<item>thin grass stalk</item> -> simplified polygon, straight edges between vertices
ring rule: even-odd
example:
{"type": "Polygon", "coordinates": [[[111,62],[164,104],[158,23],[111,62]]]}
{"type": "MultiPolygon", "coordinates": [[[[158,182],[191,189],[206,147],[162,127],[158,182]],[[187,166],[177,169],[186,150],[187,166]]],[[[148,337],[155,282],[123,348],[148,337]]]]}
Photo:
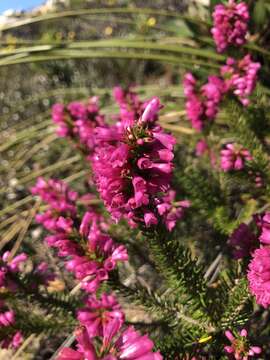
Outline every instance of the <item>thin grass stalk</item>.
{"type": "Polygon", "coordinates": [[[125,14],[138,15],[138,14],[170,17],[187,20],[195,23],[199,23],[207,26],[211,26],[211,22],[207,22],[190,16],[175,12],[170,11],[153,9],[149,8],[139,8],[133,7],[127,8],[121,7],[123,8],[108,8],[90,9],[86,9],[72,10],[54,13],[48,13],[48,14],[25,19],[20,20],[15,23],[11,24],[6,24],[0,28],[0,32],[4,32],[13,29],[17,29],[23,26],[30,25],[42,22],[54,20],[58,20],[64,18],[71,17],[75,17],[88,15],[107,14],[125,14]]]}
{"type": "Polygon", "coordinates": [[[69,51],[65,49],[61,50],[60,49],[52,51],[47,55],[39,55],[39,54],[28,56],[30,55],[26,54],[22,57],[14,60],[12,57],[8,57],[5,59],[0,60],[0,67],[14,65],[19,64],[23,64],[49,61],[79,59],[125,59],[150,60],[162,62],[170,64],[180,65],[184,68],[188,68],[189,69],[194,68],[194,64],[195,65],[208,68],[216,69],[220,69],[218,64],[194,59],[188,59],[175,56],[158,54],[138,52],[110,51],[69,51]]]}

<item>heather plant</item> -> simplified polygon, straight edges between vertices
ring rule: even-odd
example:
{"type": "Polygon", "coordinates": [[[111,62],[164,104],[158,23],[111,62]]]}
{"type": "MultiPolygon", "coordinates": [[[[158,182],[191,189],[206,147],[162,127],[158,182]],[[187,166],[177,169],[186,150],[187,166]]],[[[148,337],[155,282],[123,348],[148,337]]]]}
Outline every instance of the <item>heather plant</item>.
{"type": "Polygon", "coordinates": [[[269,341],[270,269],[270,214],[268,210],[269,182],[269,91],[259,73],[267,66],[249,37],[250,16],[248,2],[230,0],[213,6],[213,24],[206,29],[214,38],[197,40],[211,44],[213,50],[200,53],[218,61],[212,66],[189,66],[176,88],[179,93],[182,85],[184,104],[155,93],[142,98],[135,86],[116,86],[103,96],[92,95],[88,100],[59,102],[52,105],[51,114],[54,134],[76,157],[74,162],[82,164],[82,179],[72,186],[56,176],[39,176],[29,190],[39,206],[35,220],[42,232],[38,237],[67,280],[68,288],[57,293],[50,291],[60,276],[49,261],[33,264],[31,271],[26,269],[34,250],[29,248],[17,255],[13,251],[2,252],[0,268],[0,346],[15,351],[30,334],[46,334],[49,339],[61,332],[64,338],[51,359],[66,360],[86,360],[235,359],[267,359],[270,355],[269,341]],[[185,127],[169,121],[172,102],[185,116],[185,127]],[[129,310],[131,304],[143,312],[144,321],[132,321],[129,310]],[[150,282],[146,272],[136,274],[138,264],[150,268],[150,282]],[[135,275],[132,279],[128,274],[129,267],[135,268],[135,275]],[[37,308],[29,315],[26,307],[30,304],[37,308]]]}

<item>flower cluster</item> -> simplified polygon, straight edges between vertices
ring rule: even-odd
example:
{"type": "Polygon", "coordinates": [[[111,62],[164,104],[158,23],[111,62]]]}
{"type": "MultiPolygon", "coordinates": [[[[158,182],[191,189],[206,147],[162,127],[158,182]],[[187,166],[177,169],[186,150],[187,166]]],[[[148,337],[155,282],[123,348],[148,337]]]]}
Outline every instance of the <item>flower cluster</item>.
{"type": "Polygon", "coordinates": [[[98,99],[96,96],[89,99],[88,103],[85,104],[81,102],[72,102],[65,107],[65,105],[59,103],[54,105],[52,109],[52,118],[54,122],[58,125],[57,134],[62,137],[69,137],[72,139],[78,139],[81,146],[87,150],[85,151],[93,151],[95,144],[95,127],[104,125],[104,116],[100,114],[100,110],[98,104],[98,99]]]}
{"type": "Polygon", "coordinates": [[[12,329],[13,331],[6,338],[1,341],[0,342],[0,347],[3,348],[10,348],[16,349],[20,346],[23,341],[23,337],[20,331],[16,331],[15,326],[14,326],[16,322],[16,316],[14,311],[9,309],[5,310],[5,306],[3,302],[1,300],[0,307],[0,329],[4,327],[8,327],[12,329]]]}
{"type": "MultiPolygon", "coordinates": [[[[202,131],[208,121],[214,119],[218,112],[220,104],[225,94],[233,94],[245,106],[249,105],[250,100],[249,98],[255,88],[257,80],[257,75],[261,65],[257,62],[253,62],[249,54],[239,60],[228,57],[225,65],[221,66],[220,71],[220,77],[214,76],[209,76],[207,82],[199,88],[197,81],[191,73],[186,74],[183,81],[184,91],[186,98],[186,111],[188,119],[191,121],[192,127],[198,131],[202,131]]],[[[211,31],[219,52],[223,52],[230,45],[242,46],[246,40],[246,35],[248,27],[249,14],[247,5],[243,2],[238,3],[234,0],[229,0],[228,4],[220,4],[216,5],[213,15],[214,21],[214,26],[211,31]]]]}
{"type": "Polygon", "coordinates": [[[225,84],[227,91],[231,91],[239,100],[245,107],[250,103],[249,97],[253,91],[256,85],[258,72],[261,66],[260,63],[252,61],[250,54],[245,56],[245,57],[238,61],[230,57],[226,60],[226,65],[222,66],[221,70],[221,74],[224,78],[225,84]]]}
{"type": "Polygon", "coordinates": [[[57,360],[82,360],[86,359],[97,360],[116,360],[120,359],[135,360],[162,360],[162,356],[157,352],[153,352],[154,345],[147,335],[141,336],[132,326],[126,327],[123,325],[124,321],[124,315],[120,307],[115,300],[114,296],[103,294],[99,301],[96,297],[87,299],[87,308],[79,311],[78,316],[81,326],[76,332],[77,349],[67,348],[62,349],[57,360]]]}
{"type": "Polygon", "coordinates": [[[87,291],[92,292],[96,291],[102,281],[107,280],[109,272],[113,270],[118,262],[127,260],[127,253],[126,248],[122,245],[117,245],[107,234],[103,232],[103,225],[104,221],[100,215],[95,213],[94,209],[88,209],[85,213],[81,221],[78,216],[75,202],[78,198],[78,194],[70,190],[66,184],[61,181],[57,181],[52,179],[47,182],[43,179],[38,179],[37,185],[32,190],[33,194],[40,196],[50,208],[43,214],[38,214],[36,218],[38,222],[42,223],[44,227],[53,233],[45,238],[45,240],[49,246],[58,250],[58,256],[63,257],[70,257],[66,262],[66,267],[69,271],[73,272],[76,278],[81,281],[81,287],[87,291]]]}
{"type": "Polygon", "coordinates": [[[251,161],[252,157],[249,151],[241,146],[236,144],[227,144],[225,149],[221,150],[221,169],[225,171],[226,172],[234,170],[242,170],[245,166],[246,161],[251,161]]]}
{"type": "Polygon", "coordinates": [[[248,8],[246,3],[244,2],[237,3],[235,0],[229,0],[228,4],[220,4],[216,5],[213,14],[214,26],[211,30],[216,45],[219,52],[223,52],[227,47],[231,45],[236,46],[242,46],[246,41],[246,36],[248,28],[249,14],[248,8]]]}
{"type": "Polygon", "coordinates": [[[172,135],[166,134],[162,128],[156,124],[158,111],[162,107],[158,98],[153,98],[147,105],[140,118],[133,119],[124,117],[115,126],[98,128],[97,133],[100,143],[96,150],[92,160],[92,164],[96,185],[101,197],[114,220],[118,221],[122,218],[126,218],[131,226],[144,225],[148,227],[159,224],[159,219],[166,224],[167,228],[171,230],[174,222],[182,216],[182,211],[171,210],[179,207],[175,201],[174,205],[166,195],[171,188],[171,180],[173,169],[173,148],[176,141],[172,135]],[[173,212],[174,221],[169,223],[168,214],[173,212]]]}
{"type": "Polygon", "coordinates": [[[209,120],[213,120],[217,114],[219,105],[223,97],[225,85],[222,79],[216,76],[208,76],[208,82],[200,87],[198,87],[196,78],[190,73],[187,73],[184,78],[183,84],[184,88],[184,94],[187,98],[186,105],[186,110],[188,118],[191,121],[192,127],[198,131],[201,131],[205,125],[209,120]]]}
{"type": "Polygon", "coordinates": [[[258,346],[254,346],[250,345],[247,338],[248,334],[246,329],[242,329],[239,334],[233,336],[232,331],[228,330],[224,333],[227,338],[231,343],[230,345],[224,347],[224,349],[229,356],[229,358],[235,359],[238,360],[248,360],[248,358],[252,357],[261,353],[262,349],[258,346]]]}

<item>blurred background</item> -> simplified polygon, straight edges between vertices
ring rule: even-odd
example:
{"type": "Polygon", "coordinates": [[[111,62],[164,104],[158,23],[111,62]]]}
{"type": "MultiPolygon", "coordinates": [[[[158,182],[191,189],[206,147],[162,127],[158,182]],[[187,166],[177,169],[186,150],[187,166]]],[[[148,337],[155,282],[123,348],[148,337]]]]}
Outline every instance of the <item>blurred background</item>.
{"type": "MultiPolygon", "coordinates": [[[[212,7],[219,1],[157,0],[48,0],[44,2],[37,0],[0,0],[0,189],[0,249],[21,249],[33,254],[33,259],[39,262],[46,259],[61,279],[50,291],[57,292],[69,287],[69,282],[54,260],[50,251],[41,244],[42,230],[32,221],[39,206],[30,194],[29,189],[40,176],[64,179],[77,188],[81,186],[87,171],[79,156],[67,142],[57,136],[50,115],[53,103],[84,100],[93,95],[99,96],[103,113],[110,115],[117,111],[111,97],[112,87],[118,85],[125,87],[131,84],[135,85],[142,99],[158,95],[165,103],[168,116],[163,119],[163,127],[178,134],[182,132],[189,134],[189,124],[185,119],[181,81],[184,71],[190,70],[203,76],[210,67],[214,74],[225,57],[216,53],[209,33],[212,7]]],[[[265,52],[254,48],[249,49],[267,68],[269,61],[269,2],[261,1],[248,1],[253,13],[251,25],[253,37],[265,52]]],[[[12,358],[17,359],[49,359],[65,335],[61,334],[48,342],[44,337],[26,339],[25,343],[12,358]]],[[[143,273],[147,275],[147,269],[129,269],[131,275],[143,273]]],[[[10,355],[4,353],[1,359],[11,359],[10,355]]],[[[264,83],[268,86],[269,79],[262,76],[264,83]]]]}

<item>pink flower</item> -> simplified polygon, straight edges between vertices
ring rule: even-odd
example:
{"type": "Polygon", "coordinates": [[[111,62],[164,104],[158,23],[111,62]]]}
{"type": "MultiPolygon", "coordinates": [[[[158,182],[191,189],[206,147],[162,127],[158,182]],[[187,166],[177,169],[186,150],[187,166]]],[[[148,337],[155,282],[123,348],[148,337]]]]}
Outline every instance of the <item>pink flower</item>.
{"type": "MultiPolygon", "coordinates": [[[[17,349],[21,344],[23,340],[23,339],[22,335],[20,331],[16,331],[16,319],[15,312],[12,310],[7,310],[5,311],[0,313],[0,329],[2,328],[9,327],[10,329],[7,336],[4,331],[5,336],[2,340],[0,337],[0,347],[3,348],[10,348],[17,349]]],[[[5,306],[3,305],[5,304],[1,303],[1,307],[5,306]]]]}
{"type": "Polygon", "coordinates": [[[246,107],[249,103],[249,98],[253,91],[256,85],[257,79],[257,74],[261,66],[259,62],[253,62],[249,54],[244,57],[244,58],[237,62],[234,58],[228,58],[225,65],[221,67],[221,74],[224,78],[225,83],[227,90],[232,92],[239,100],[246,107]]]}
{"type": "Polygon", "coordinates": [[[78,101],[72,102],[66,106],[62,104],[55,104],[52,109],[52,119],[58,126],[57,132],[59,136],[72,138],[75,142],[79,142],[79,146],[84,150],[91,153],[96,144],[95,139],[95,127],[104,125],[104,116],[100,114],[98,103],[98,97],[95,96],[89,99],[88,103],[76,102],[78,101]]]}
{"type": "MultiPolygon", "coordinates": [[[[49,208],[44,214],[40,214],[35,218],[48,230],[53,233],[45,238],[45,240],[49,246],[58,250],[58,256],[63,257],[69,257],[65,264],[67,269],[74,273],[75,277],[81,282],[81,287],[88,292],[95,292],[103,281],[107,280],[109,272],[116,268],[117,264],[128,259],[127,251],[125,246],[116,244],[107,234],[103,232],[106,227],[105,221],[103,217],[95,212],[93,208],[88,208],[81,222],[77,213],[76,201],[78,198],[78,194],[70,190],[65,183],[53,180],[45,181],[41,178],[32,191],[36,194],[40,195],[43,200],[48,203],[49,208]]],[[[75,110],[79,112],[79,108],[75,107],[75,110]]]]}
{"type": "Polygon", "coordinates": [[[87,229],[84,219],[80,227],[82,234],[87,240],[86,250],[87,249],[86,255],[76,255],[72,257],[72,259],[67,262],[66,266],[68,270],[73,272],[79,281],[80,279],[82,288],[88,292],[95,292],[99,286],[101,282],[108,279],[108,273],[114,269],[115,269],[118,262],[126,261],[128,258],[127,250],[124,245],[118,245],[106,234],[102,233],[98,225],[96,217],[94,218],[87,229]]]}
{"type": "Polygon", "coordinates": [[[202,131],[203,127],[207,124],[207,121],[212,120],[217,116],[218,110],[219,105],[222,100],[225,89],[223,80],[218,77],[214,76],[208,76],[208,82],[202,86],[198,88],[197,81],[191,73],[187,73],[184,78],[183,84],[184,88],[184,94],[186,97],[186,111],[188,119],[191,121],[192,127],[198,131],[202,131]]]}
{"type": "Polygon", "coordinates": [[[113,321],[116,317],[123,325],[124,319],[124,314],[114,295],[110,295],[103,293],[99,300],[95,295],[87,297],[86,304],[88,306],[78,311],[78,315],[77,317],[81,324],[85,326],[88,334],[90,338],[98,336],[102,336],[103,328],[108,322],[113,321]]]}
{"type": "Polygon", "coordinates": [[[252,251],[256,248],[257,242],[256,238],[254,234],[250,229],[248,225],[241,223],[238,228],[234,230],[228,241],[233,250],[232,250],[234,258],[236,259],[240,259],[250,255],[252,251]]]}
{"type": "Polygon", "coordinates": [[[97,346],[93,346],[94,340],[90,338],[86,330],[82,329],[76,332],[78,344],[77,346],[77,350],[73,350],[69,348],[64,348],[60,353],[57,360],[116,360],[120,359],[133,360],[162,360],[162,357],[159,352],[153,352],[154,343],[146,335],[142,336],[131,326],[124,330],[121,326],[121,322],[117,318],[105,325],[103,329],[103,336],[100,342],[94,344],[97,346]]]}
{"type": "Polygon", "coordinates": [[[71,136],[72,132],[72,129],[69,128],[71,127],[67,124],[66,119],[67,113],[66,115],[65,107],[63,104],[57,103],[58,104],[54,104],[52,108],[52,119],[54,123],[58,125],[57,132],[57,133],[60,137],[64,137],[71,136]]]}
{"type": "Polygon", "coordinates": [[[253,258],[249,264],[249,268],[247,276],[249,283],[249,288],[251,292],[256,298],[256,302],[261,305],[265,308],[269,307],[270,303],[270,248],[266,247],[262,247],[258,249],[253,253],[253,258]]]}
{"type": "Polygon", "coordinates": [[[245,2],[238,3],[234,0],[229,0],[228,4],[220,4],[216,5],[213,14],[214,26],[211,30],[216,45],[219,52],[223,52],[227,47],[231,45],[240,47],[239,46],[243,45],[246,41],[246,36],[248,28],[249,15],[248,8],[245,2]]]}
{"type": "Polygon", "coordinates": [[[227,353],[230,358],[233,357],[233,359],[240,360],[248,360],[249,358],[261,353],[262,351],[261,347],[255,346],[250,346],[247,339],[248,332],[244,329],[242,329],[239,334],[238,333],[235,337],[230,330],[225,331],[225,335],[227,338],[231,343],[231,345],[227,346],[224,347],[224,349],[227,353]]]}
{"type": "Polygon", "coordinates": [[[50,205],[50,208],[62,214],[66,214],[73,215],[76,213],[76,201],[78,198],[77,192],[73,191],[68,188],[67,184],[60,180],[50,179],[46,181],[44,178],[40,177],[37,180],[36,185],[31,188],[32,195],[37,195],[46,203],[50,205]]]}
{"type": "Polygon", "coordinates": [[[198,141],[196,145],[196,156],[200,157],[201,156],[202,156],[209,150],[207,142],[203,139],[202,139],[198,141]]]}
{"type": "Polygon", "coordinates": [[[225,171],[226,172],[233,170],[242,170],[245,166],[245,162],[247,161],[251,161],[252,157],[249,151],[248,150],[243,148],[242,146],[234,144],[227,144],[225,149],[221,150],[221,169],[225,171]]]}
{"type": "MultiPolygon", "coordinates": [[[[162,106],[158,98],[154,98],[147,102],[145,108],[140,117],[121,115],[121,119],[116,126],[112,126],[112,135],[107,127],[104,133],[104,128],[97,128],[97,137],[100,137],[100,144],[97,148],[92,160],[92,165],[94,172],[95,181],[101,197],[114,220],[118,221],[122,218],[126,218],[131,226],[136,226],[141,223],[147,227],[156,226],[162,218],[155,208],[155,203],[169,191],[173,168],[173,148],[176,142],[174,137],[170,134],[166,134],[160,126],[156,124],[158,117],[158,111],[162,106]]],[[[121,89],[116,89],[116,95],[119,101],[124,101],[125,96],[121,89]]]]}
{"type": "Polygon", "coordinates": [[[184,213],[185,209],[190,207],[191,203],[187,200],[177,201],[175,201],[176,192],[172,190],[170,190],[167,195],[163,197],[161,201],[157,204],[157,208],[158,212],[162,217],[164,223],[167,229],[170,231],[175,227],[177,221],[181,219],[184,215],[184,213]]]}

